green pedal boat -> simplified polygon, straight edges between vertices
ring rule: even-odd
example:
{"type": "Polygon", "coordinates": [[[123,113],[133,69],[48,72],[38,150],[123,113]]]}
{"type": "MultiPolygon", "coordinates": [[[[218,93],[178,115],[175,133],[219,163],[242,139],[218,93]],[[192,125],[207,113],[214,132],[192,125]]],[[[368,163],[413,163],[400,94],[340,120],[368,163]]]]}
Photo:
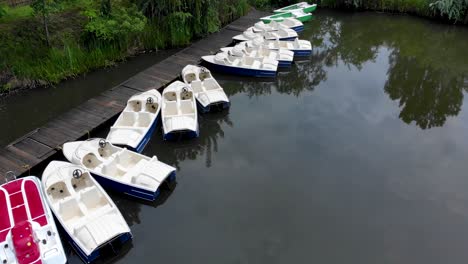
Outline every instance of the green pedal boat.
{"type": "Polygon", "coordinates": [[[317,5],[315,4],[310,4],[306,2],[302,2],[295,4],[291,5],[275,10],[274,9],[274,13],[283,13],[298,10],[302,10],[306,13],[310,13],[315,11],[317,7],[317,5]]]}
{"type": "Polygon", "coordinates": [[[275,14],[269,16],[263,17],[260,19],[265,23],[269,23],[273,21],[280,22],[284,20],[286,18],[294,18],[302,22],[304,22],[308,21],[312,19],[312,15],[311,13],[307,13],[302,10],[294,10],[292,11],[275,14]]]}

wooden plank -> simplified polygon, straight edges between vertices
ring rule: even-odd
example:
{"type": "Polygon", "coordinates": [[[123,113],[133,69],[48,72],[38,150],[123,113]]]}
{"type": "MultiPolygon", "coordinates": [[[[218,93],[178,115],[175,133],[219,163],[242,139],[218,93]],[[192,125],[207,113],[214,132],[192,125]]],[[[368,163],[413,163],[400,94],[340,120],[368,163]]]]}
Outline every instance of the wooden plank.
{"type": "Polygon", "coordinates": [[[163,65],[156,64],[151,67],[146,69],[146,70],[141,73],[142,74],[146,75],[146,77],[152,80],[159,80],[162,82],[160,86],[162,86],[168,82],[170,82],[174,79],[174,75],[173,74],[169,74],[162,71],[161,72],[161,67],[163,67],[163,65]]]}
{"type": "Polygon", "coordinates": [[[34,133],[30,135],[29,134],[29,138],[33,139],[52,148],[55,148],[70,140],[71,138],[69,134],[65,134],[63,133],[59,130],[55,128],[49,128],[41,127],[34,133]]]}
{"type": "Polygon", "coordinates": [[[124,86],[133,88],[145,91],[151,88],[148,87],[153,87],[155,83],[155,80],[150,79],[147,77],[140,74],[138,74],[127,81],[123,83],[124,86]]]}
{"type": "Polygon", "coordinates": [[[24,156],[33,161],[34,160],[30,158],[39,159],[48,153],[53,150],[52,148],[46,145],[40,143],[30,138],[25,138],[8,146],[7,149],[9,149],[21,156],[24,156]],[[18,152],[20,149],[21,153],[19,152],[18,152]],[[25,154],[22,153],[23,151],[25,154]]]}

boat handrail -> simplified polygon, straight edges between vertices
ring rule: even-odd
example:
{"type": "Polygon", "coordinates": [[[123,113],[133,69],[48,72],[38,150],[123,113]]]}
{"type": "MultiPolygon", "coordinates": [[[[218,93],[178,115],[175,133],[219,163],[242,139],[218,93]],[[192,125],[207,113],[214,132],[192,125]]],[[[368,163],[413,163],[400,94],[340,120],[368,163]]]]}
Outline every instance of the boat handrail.
{"type": "Polygon", "coordinates": [[[16,178],[17,178],[15,173],[12,171],[7,171],[5,174],[5,182],[8,183],[8,182],[16,180],[16,178]],[[11,177],[11,181],[10,179],[11,177]]]}

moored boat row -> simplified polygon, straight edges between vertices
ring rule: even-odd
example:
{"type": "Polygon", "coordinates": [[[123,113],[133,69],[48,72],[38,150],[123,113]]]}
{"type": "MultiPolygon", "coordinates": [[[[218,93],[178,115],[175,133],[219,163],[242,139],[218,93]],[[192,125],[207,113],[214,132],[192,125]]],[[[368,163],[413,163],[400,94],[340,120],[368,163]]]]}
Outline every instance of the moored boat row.
{"type": "MultiPolygon", "coordinates": [[[[174,81],[161,92],[153,89],[131,96],[122,112],[111,127],[106,138],[94,138],[83,141],[68,142],[63,145],[63,154],[68,161],[51,161],[43,171],[41,179],[31,176],[21,178],[9,177],[7,183],[0,185],[0,257],[0,264],[62,264],[68,262],[59,234],[62,234],[83,261],[89,263],[96,261],[109,249],[114,252],[133,239],[133,234],[118,208],[106,191],[110,190],[128,196],[147,201],[153,201],[157,199],[164,185],[171,185],[176,179],[176,169],[155,157],[141,154],[156,130],[160,119],[164,140],[199,137],[200,131],[197,114],[227,109],[232,105],[224,90],[207,68],[196,65],[187,65],[181,72],[181,81],[174,81]]],[[[303,23],[293,16],[297,13],[313,11],[311,6],[304,2],[281,9],[281,19],[273,19],[270,23],[258,22],[237,38],[241,42],[234,46],[222,48],[218,54],[201,57],[211,69],[233,74],[260,77],[275,77],[279,67],[290,67],[296,57],[311,55],[311,42],[298,39],[297,33],[304,29],[303,23]],[[294,15],[282,15],[287,12],[294,15]]]]}
{"type": "Polygon", "coordinates": [[[203,56],[202,59],[207,66],[214,70],[229,74],[257,77],[265,77],[270,78],[275,77],[279,68],[289,67],[292,65],[295,58],[308,57],[312,52],[312,46],[310,41],[299,39],[297,32],[301,32],[304,28],[303,21],[307,21],[312,18],[312,14],[307,13],[316,10],[316,4],[311,5],[305,2],[301,2],[281,9],[275,10],[275,14],[263,18],[241,34],[234,36],[233,40],[237,42],[236,46],[221,48],[221,51],[214,55],[203,56]]]}

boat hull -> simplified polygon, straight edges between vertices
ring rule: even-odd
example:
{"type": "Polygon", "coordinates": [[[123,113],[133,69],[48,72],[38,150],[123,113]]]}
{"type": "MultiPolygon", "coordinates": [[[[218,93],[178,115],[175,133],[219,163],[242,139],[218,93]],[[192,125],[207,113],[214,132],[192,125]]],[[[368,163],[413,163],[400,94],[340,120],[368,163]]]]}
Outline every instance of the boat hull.
{"type": "Polygon", "coordinates": [[[205,61],[205,62],[209,68],[214,70],[215,71],[221,72],[229,74],[248,76],[256,77],[271,78],[276,76],[276,71],[270,70],[264,70],[252,69],[233,67],[222,65],[220,65],[213,63],[205,61]]]}
{"type": "Polygon", "coordinates": [[[197,129],[195,130],[179,130],[173,131],[166,133],[164,131],[163,136],[163,140],[172,141],[174,141],[180,139],[190,139],[199,137],[199,128],[197,124],[197,129]]]}
{"type": "MultiPolygon", "coordinates": [[[[294,52],[294,56],[295,58],[298,57],[306,57],[311,55],[312,51],[310,50],[303,50],[291,49],[292,52],[294,52]]],[[[278,49],[272,49],[270,50],[278,51],[278,49]]]]}
{"type": "Polygon", "coordinates": [[[277,14],[286,12],[290,12],[296,10],[303,10],[303,12],[308,13],[314,12],[317,8],[317,6],[316,4],[305,7],[304,8],[300,6],[297,4],[289,6],[280,9],[274,10],[273,13],[277,14]]]}
{"type": "Polygon", "coordinates": [[[311,13],[301,16],[295,16],[288,12],[284,13],[282,13],[273,15],[268,17],[261,18],[262,21],[267,24],[273,21],[280,22],[281,22],[286,18],[291,17],[296,19],[302,22],[306,22],[312,19],[312,14],[309,14],[311,13]]]}
{"type": "Polygon", "coordinates": [[[62,228],[61,228],[66,237],[66,239],[80,258],[86,263],[90,263],[95,261],[101,257],[103,257],[102,250],[106,247],[110,246],[115,253],[117,253],[115,250],[116,247],[121,247],[127,242],[131,241],[133,237],[131,233],[130,232],[121,234],[112,240],[103,245],[92,252],[88,255],[83,251],[73,239],[68,232],[62,228]]]}
{"type": "Polygon", "coordinates": [[[160,118],[159,119],[160,114],[158,114],[158,115],[151,126],[146,133],[142,139],[138,144],[136,147],[130,146],[129,145],[115,144],[114,145],[121,147],[125,147],[130,150],[138,153],[142,153],[146,146],[150,140],[155,131],[160,118]]]}
{"type": "MultiPolygon", "coordinates": [[[[298,38],[296,37],[298,36],[293,36],[295,37],[284,37],[278,38],[278,40],[283,41],[293,41],[298,38]]],[[[233,38],[233,42],[236,43],[247,41],[249,41],[249,39],[245,39],[233,38]]],[[[271,38],[267,38],[267,40],[275,40],[277,39],[271,38]]]]}
{"type": "Polygon", "coordinates": [[[290,29],[292,29],[299,33],[300,32],[304,31],[304,26],[302,25],[300,26],[293,27],[290,29]]]}
{"type": "Polygon", "coordinates": [[[292,65],[292,61],[279,60],[278,63],[278,67],[283,67],[283,68],[287,67],[291,67],[292,65]]]}
{"type": "Polygon", "coordinates": [[[212,112],[221,111],[230,107],[230,102],[219,102],[210,104],[206,106],[203,106],[197,99],[197,104],[198,110],[202,113],[207,113],[212,112]]]}
{"type": "Polygon", "coordinates": [[[160,118],[160,112],[147,132],[143,138],[143,140],[138,144],[136,148],[132,149],[137,152],[140,153],[142,152],[151,138],[151,137],[156,129],[158,123],[160,118]]]}
{"type": "MultiPolygon", "coordinates": [[[[145,200],[152,201],[156,200],[160,193],[160,187],[158,187],[156,191],[147,190],[126,184],[118,182],[101,175],[92,172],[93,177],[97,180],[100,185],[105,188],[111,189],[116,192],[122,193],[133,197],[145,200]]],[[[170,182],[175,180],[175,171],[168,176],[166,181],[170,182]]]]}

